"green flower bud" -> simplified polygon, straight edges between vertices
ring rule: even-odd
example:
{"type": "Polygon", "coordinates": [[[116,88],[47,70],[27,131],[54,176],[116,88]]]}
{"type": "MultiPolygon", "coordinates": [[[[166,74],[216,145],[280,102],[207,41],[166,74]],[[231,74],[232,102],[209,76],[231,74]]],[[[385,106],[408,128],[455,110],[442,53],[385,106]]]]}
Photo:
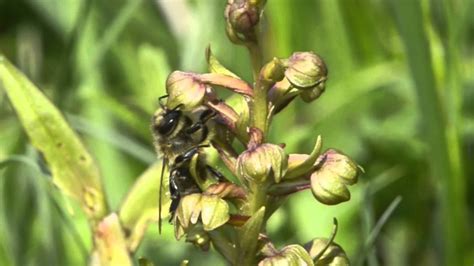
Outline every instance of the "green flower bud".
{"type": "Polygon", "coordinates": [[[231,2],[229,9],[229,21],[235,30],[239,33],[245,34],[246,33],[253,30],[254,27],[258,24],[259,20],[259,12],[256,6],[250,5],[247,1],[243,1],[235,0],[231,2]]]}
{"type": "Polygon", "coordinates": [[[274,255],[268,257],[259,262],[258,266],[272,266],[276,265],[281,266],[285,265],[291,266],[310,265],[314,265],[313,261],[307,251],[302,247],[298,245],[290,245],[285,247],[279,252],[274,255]]]}
{"type": "Polygon", "coordinates": [[[360,169],[358,165],[354,162],[346,155],[334,149],[329,149],[324,153],[323,158],[322,156],[320,161],[316,163],[323,163],[323,167],[326,168],[336,175],[340,177],[341,181],[345,184],[351,185],[356,183],[358,179],[358,174],[360,169]]]}
{"type": "Polygon", "coordinates": [[[301,91],[300,96],[301,99],[306,102],[311,102],[314,100],[315,100],[320,97],[320,95],[324,92],[325,88],[325,81],[323,81],[311,89],[301,91]]]}
{"type": "Polygon", "coordinates": [[[229,37],[234,43],[251,42],[256,41],[255,28],[259,21],[261,12],[261,8],[257,5],[248,0],[229,0],[226,7],[225,12],[226,24],[227,22],[226,30],[229,37]]]}
{"type": "Polygon", "coordinates": [[[342,248],[337,244],[333,242],[329,246],[324,252],[323,254],[320,254],[322,250],[326,247],[329,240],[326,238],[317,238],[305,245],[306,250],[308,250],[311,257],[314,258],[317,256],[315,263],[316,266],[330,265],[333,266],[343,266],[350,265],[349,259],[342,248]]]}
{"type": "Polygon", "coordinates": [[[168,77],[166,84],[166,88],[168,96],[167,104],[169,108],[173,108],[179,105],[183,105],[183,110],[191,110],[198,106],[202,104],[206,91],[207,85],[200,81],[198,74],[191,73],[178,71],[173,71],[168,77]]]}
{"type": "Polygon", "coordinates": [[[324,62],[319,56],[312,52],[296,52],[287,60],[287,68],[285,72],[286,77],[295,87],[303,89],[308,89],[313,87],[327,79],[327,70],[326,66],[324,62]]]}
{"type": "Polygon", "coordinates": [[[319,169],[314,172],[311,176],[311,189],[316,199],[322,203],[329,205],[333,205],[350,200],[350,193],[346,185],[351,185],[356,183],[357,181],[359,170],[358,166],[347,156],[334,150],[329,150],[319,157],[315,165],[320,165],[319,169]]]}
{"type": "Polygon", "coordinates": [[[309,102],[318,98],[325,90],[325,82],[327,78],[327,69],[323,60],[317,55],[311,52],[295,52],[286,62],[287,68],[285,72],[285,76],[292,85],[297,88],[302,90],[300,96],[304,101],[309,102]]]}
{"type": "Polygon", "coordinates": [[[250,148],[242,153],[237,160],[237,174],[242,179],[254,182],[258,182],[262,183],[266,181],[269,176],[272,175],[276,183],[279,183],[282,178],[286,173],[288,165],[288,159],[283,149],[279,146],[274,144],[264,143],[250,148]]]}

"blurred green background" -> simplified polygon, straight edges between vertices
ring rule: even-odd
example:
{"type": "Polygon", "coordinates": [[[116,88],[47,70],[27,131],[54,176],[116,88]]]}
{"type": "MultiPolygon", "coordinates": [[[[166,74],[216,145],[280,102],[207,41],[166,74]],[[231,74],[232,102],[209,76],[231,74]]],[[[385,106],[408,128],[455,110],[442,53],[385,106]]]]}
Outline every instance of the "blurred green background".
{"type": "MultiPolygon", "coordinates": [[[[366,0],[268,0],[262,23],[262,41],[266,59],[291,56],[291,52],[313,50],[324,58],[329,70],[327,90],[320,99],[310,105],[298,100],[276,118],[271,131],[271,141],[287,143],[287,152],[309,152],[318,134],[322,135],[325,148],[333,147],[344,151],[366,169],[359,183],[351,188],[352,198],[350,202],[331,207],[316,203],[309,190],[294,196],[270,220],[268,232],[277,245],[304,243],[315,237],[329,237],[334,216],[341,222],[336,241],[342,245],[355,265],[474,265],[474,121],[474,0],[366,0]]],[[[163,94],[166,77],[171,70],[206,72],[204,49],[209,43],[222,63],[247,80],[251,81],[250,61],[244,48],[232,45],[225,35],[223,12],[226,0],[131,0],[103,1],[81,0],[0,0],[0,50],[52,99],[83,138],[100,165],[109,202],[116,209],[134,181],[155,159],[149,128],[151,115],[157,105],[157,97],[163,94]]],[[[86,220],[75,204],[70,202],[51,185],[48,170],[38,153],[31,147],[2,89],[0,99],[0,265],[82,265],[87,263],[91,242],[86,220]]],[[[166,224],[162,236],[152,224],[135,258],[145,256],[159,265],[175,265],[184,259],[191,259],[191,265],[223,265],[221,258],[213,252],[203,253],[185,242],[175,242],[171,226],[166,224]]]]}

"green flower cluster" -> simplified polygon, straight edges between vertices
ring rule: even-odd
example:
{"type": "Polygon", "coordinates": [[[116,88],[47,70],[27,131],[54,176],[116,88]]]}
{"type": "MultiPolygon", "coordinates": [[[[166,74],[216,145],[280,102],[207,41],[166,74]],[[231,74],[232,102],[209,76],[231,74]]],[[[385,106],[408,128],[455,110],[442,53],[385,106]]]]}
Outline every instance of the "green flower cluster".
{"type": "Polygon", "coordinates": [[[206,56],[210,72],[205,74],[176,71],[169,75],[166,86],[168,96],[166,107],[170,109],[178,107],[184,112],[191,113],[203,107],[216,113],[215,122],[210,128],[212,132],[211,144],[233,177],[202,184],[205,179],[198,170],[199,160],[195,159],[189,170],[202,191],[184,196],[180,201],[173,221],[177,239],[186,236],[186,240],[205,250],[209,249],[211,243],[232,265],[340,265],[348,265],[348,260],[341,247],[333,242],[334,235],[329,239],[317,238],[304,246],[293,244],[276,250],[266,234],[265,223],[279,207],[283,199],[297,192],[310,188],[317,201],[329,206],[350,200],[349,186],[356,184],[361,168],[346,155],[334,149],[322,151],[322,139],[318,136],[313,151],[309,154],[288,154],[282,145],[268,142],[267,135],[273,117],[299,97],[308,104],[319,98],[324,92],[328,71],[322,58],[313,52],[296,52],[287,58],[274,58],[265,64],[261,63],[261,54],[258,43],[258,27],[265,1],[251,0],[229,0],[225,13],[227,34],[232,42],[248,47],[252,59],[255,79],[251,85],[223,66],[208,48],[206,56]],[[223,88],[234,94],[226,99],[220,98],[218,90],[223,88]]]}

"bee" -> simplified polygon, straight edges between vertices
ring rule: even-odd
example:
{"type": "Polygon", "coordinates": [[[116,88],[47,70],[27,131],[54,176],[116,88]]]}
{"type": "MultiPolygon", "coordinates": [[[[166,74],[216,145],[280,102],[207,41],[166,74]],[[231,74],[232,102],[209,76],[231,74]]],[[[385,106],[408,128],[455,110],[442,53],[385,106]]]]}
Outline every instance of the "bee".
{"type": "Polygon", "coordinates": [[[161,233],[161,208],[162,200],[161,189],[165,167],[169,167],[169,184],[171,203],[169,211],[171,214],[171,221],[182,197],[194,193],[200,193],[201,190],[190,172],[190,161],[198,153],[198,159],[197,169],[205,179],[209,173],[221,181],[224,177],[217,170],[206,164],[203,157],[199,155],[199,152],[202,148],[210,146],[205,143],[209,136],[209,129],[206,122],[216,116],[215,112],[209,109],[203,110],[198,117],[197,121],[193,121],[190,115],[186,113],[182,110],[183,106],[179,105],[170,109],[161,101],[169,96],[165,95],[159,98],[159,103],[160,107],[153,116],[151,128],[155,146],[157,153],[163,155],[162,168],[161,174],[159,202],[159,229],[161,233]]]}

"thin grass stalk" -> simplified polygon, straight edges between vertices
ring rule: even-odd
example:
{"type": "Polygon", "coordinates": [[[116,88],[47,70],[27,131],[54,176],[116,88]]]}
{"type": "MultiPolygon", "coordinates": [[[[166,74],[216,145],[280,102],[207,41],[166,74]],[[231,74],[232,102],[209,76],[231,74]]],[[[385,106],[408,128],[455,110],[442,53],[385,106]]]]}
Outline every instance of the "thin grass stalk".
{"type": "Polygon", "coordinates": [[[444,261],[446,265],[463,265],[462,260],[466,233],[465,214],[465,202],[463,188],[462,175],[458,170],[458,163],[456,157],[451,154],[458,144],[450,136],[445,110],[446,106],[443,98],[436,86],[435,77],[429,52],[429,44],[422,20],[422,11],[419,1],[404,0],[392,3],[397,17],[399,29],[406,50],[407,60],[418,97],[418,103],[422,116],[423,134],[428,150],[426,154],[427,159],[430,164],[433,177],[439,181],[439,204],[441,213],[442,235],[443,243],[441,243],[444,252],[438,252],[440,261],[444,261]]]}

